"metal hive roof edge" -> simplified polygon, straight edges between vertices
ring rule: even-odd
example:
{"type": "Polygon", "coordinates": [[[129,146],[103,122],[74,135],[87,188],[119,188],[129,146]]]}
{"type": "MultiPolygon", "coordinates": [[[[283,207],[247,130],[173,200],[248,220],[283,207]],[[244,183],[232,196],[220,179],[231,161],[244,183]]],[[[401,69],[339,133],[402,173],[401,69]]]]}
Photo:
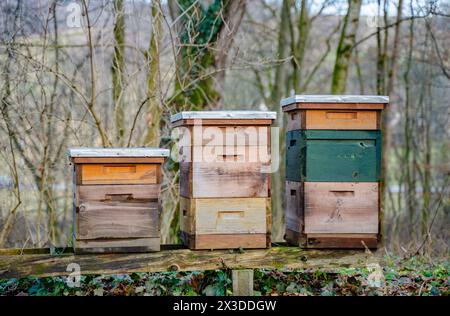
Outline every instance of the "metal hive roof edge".
{"type": "Polygon", "coordinates": [[[276,112],[260,111],[184,111],[175,114],[171,116],[171,123],[183,119],[276,119],[276,112]]]}
{"type": "Polygon", "coordinates": [[[166,149],[154,147],[123,148],[111,148],[89,147],[78,147],[74,148],[69,148],[66,154],[70,157],[168,157],[170,153],[169,149],[166,149]]]}
{"type": "Polygon", "coordinates": [[[281,100],[279,105],[284,106],[296,103],[380,103],[384,104],[389,103],[389,96],[367,95],[295,95],[281,100]]]}

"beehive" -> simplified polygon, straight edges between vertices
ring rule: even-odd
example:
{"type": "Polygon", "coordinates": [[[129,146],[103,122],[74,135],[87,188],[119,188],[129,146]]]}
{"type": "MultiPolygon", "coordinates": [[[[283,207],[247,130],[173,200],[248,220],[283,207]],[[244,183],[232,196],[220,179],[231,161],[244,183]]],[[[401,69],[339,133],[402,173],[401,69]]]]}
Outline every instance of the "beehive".
{"type": "Polygon", "coordinates": [[[380,127],[381,113],[389,101],[388,97],[380,96],[297,95],[280,101],[283,111],[287,113],[286,154],[286,191],[285,195],[286,209],[286,240],[290,243],[308,248],[376,248],[380,239],[380,195],[379,188],[381,161],[381,134],[380,127]]]}
{"type": "Polygon", "coordinates": [[[270,246],[271,218],[270,179],[271,152],[270,143],[270,126],[276,117],[276,112],[232,111],[198,111],[194,112],[181,112],[171,117],[172,126],[179,128],[180,140],[178,146],[180,162],[180,222],[181,238],[184,244],[193,249],[265,248],[270,246]]]}
{"type": "Polygon", "coordinates": [[[168,149],[150,148],[71,148],[68,152],[73,168],[74,192],[74,222],[73,239],[74,249],[76,253],[91,252],[131,252],[160,251],[160,240],[159,217],[160,209],[159,197],[161,181],[161,165],[169,154],[168,149]]]}

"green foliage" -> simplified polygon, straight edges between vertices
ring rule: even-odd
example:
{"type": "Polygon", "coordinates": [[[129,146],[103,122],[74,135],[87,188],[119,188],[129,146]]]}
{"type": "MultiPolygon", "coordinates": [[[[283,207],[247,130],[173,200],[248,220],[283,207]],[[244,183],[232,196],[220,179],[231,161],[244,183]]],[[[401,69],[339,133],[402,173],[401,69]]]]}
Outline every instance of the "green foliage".
{"type": "Polygon", "coordinates": [[[54,277],[38,278],[30,277],[18,279],[0,280],[0,295],[53,296],[96,296],[135,295],[142,296],[165,295],[182,295],[186,296],[205,295],[226,295],[231,293],[231,279],[226,271],[217,270],[215,271],[193,272],[139,273],[116,275],[97,275],[81,276],[80,287],[69,287],[66,277],[54,277]]]}
{"type": "Polygon", "coordinates": [[[183,83],[177,82],[175,92],[177,96],[173,101],[179,106],[188,103],[188,108],[192,110],[200,110],[211,101],[215,101],[219,99],[221,95],[213,88],[213,79],[210,74],[207,74],[208,69],[214,66],[214,53],[212,49],[216,43],[219,32],[223,25],[223,20],[221,16],[228,6],[230,1],[215,0],[206,8],[192,0],[179,1],[180,9],[184,13],[181,17],[183,27],[180,35],[181,45],[180,76],[183,83]]]}
{"type": "Polygon", "coordinates": [[[372,267],[358,268],[344,268],[336,273],[327,273],[321,270],[309,271],[295,271],[261,270],[255,271],[255,290],[262,295],[287,295],[291,296],[316,295],[328,296],[341,295],[418,295],[428,296],[441,295],[446,296],[450,294],[449,288],[450,278],[450,266],[448,261],[440,263],[428,263],[421,259],[413,258],[406,261],[395,260],[381,269],[377,280],[377,270],[372,267]]]}
{"type": "MultiPolygon", "coordinates": [[[[421,259],[413,258],[406,261],[394,260],[383,267],[347,268],[331,273],[320,270],[306,270],[286,271],[275,269],[255,269],[254,280],[255,295],[277,295],[300,296],[312,295],[333,296],[364,295],[397,295],[450,296],[450,265],[448,261],[437,263],[430,263],[421,259]]],[[[167,295],[187,296],[204,295],[214,295],[223,296],[232,294],[232,283],[230,277],[230,271],[216,270],[212,271],[147,273],[137,273],[117,275],[95,275],[81,276],[80,287],[69,287],[65,277],[53,277],[39,278],[29,277],[17,279],[0,280],[0,295],[61,296],[78,296],[82,295],[95,296],[135,295],[140,296],[167,295]]]]}

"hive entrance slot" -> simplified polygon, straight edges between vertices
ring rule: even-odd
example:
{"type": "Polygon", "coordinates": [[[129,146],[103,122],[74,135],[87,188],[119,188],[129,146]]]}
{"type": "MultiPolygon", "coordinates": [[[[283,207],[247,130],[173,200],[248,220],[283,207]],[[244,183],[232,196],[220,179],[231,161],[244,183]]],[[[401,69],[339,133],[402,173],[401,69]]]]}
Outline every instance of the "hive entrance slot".
{"type": "Polygon", "coordinates": [[[355,192],[351,190],[332,190],[329,192],[333,193],[333,195],[341,197],[354,196],[355,192]]]}
{"type": "Polygon", "coordinates": [[[125,193],[127,194],[106,194],[105,196],[105,200],[114,201],[121,201],[132,200],[133,198],[133,194],[129,193],[125,193]]]}
{"type": "Polygon", "coordinates": [[[238,158],[244,155],[236,154],[225,154],[221,155],[222,159],[228,161],[236,161],[240,159],[238,158]]]}
{"type": "Polygon", "coordinates": [[[218,213],[218,217],[222,219],[236,219],[244,217],[244,211],[219,211],[218,213]]]}
{"type": "Polygon", "coordinates": [[[329,119],[338,119],[349,120],[356,119],[357,117],[357,112],[351,112],[331,111],[327,111],[326,114],[326,118],[329,119]]]}
{"type": "Polygon", "coordinates": [[[136,173],[136,166],[132,165],[106,165],[103,168],[103,172],[106,174],[127,173],[136,173]]]}

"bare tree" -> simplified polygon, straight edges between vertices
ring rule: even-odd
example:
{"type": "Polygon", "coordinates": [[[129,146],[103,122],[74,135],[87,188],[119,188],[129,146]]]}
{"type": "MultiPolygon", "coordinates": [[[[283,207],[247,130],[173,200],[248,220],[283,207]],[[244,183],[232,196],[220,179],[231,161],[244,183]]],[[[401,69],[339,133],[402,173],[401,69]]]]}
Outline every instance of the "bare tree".
{"type": "Polygon", "coordinates": [[[337,48],[335,63],[332,78],[331,92],[334,94],[345,93],[346,89],[348,69],[352,51],[352,48],[356,41],[355,40],[358,27],[360,11],[362,2],[359,0],[348,0],[348,7],[346,17],[345,15],[340,38],[337,48]]]}
{"type": "Polygon", "coordinates": [[[115,111],[116,135],[116,141],[119,146],[123,144],[125,133],[124,103],[123,98],[125,87],[125,60],[124,62],[125,54],[125,25],[124,4],[124,0],[114,0],[113,7],[114,5],[114,14],[115,18],[113,30],[114,38],[114,51],[112,59],[111,73],[113,102],[115,111]]]}

